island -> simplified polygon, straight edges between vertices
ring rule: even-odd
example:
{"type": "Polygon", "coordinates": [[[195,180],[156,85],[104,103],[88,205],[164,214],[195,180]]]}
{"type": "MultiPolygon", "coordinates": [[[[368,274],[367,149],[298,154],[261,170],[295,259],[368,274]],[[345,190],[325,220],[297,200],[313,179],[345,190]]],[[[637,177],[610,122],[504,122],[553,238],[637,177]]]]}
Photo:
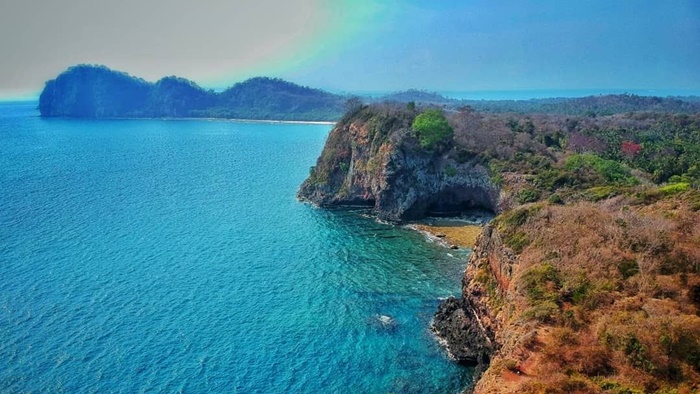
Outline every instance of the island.
{"type": "Polygon", "coordinates": [[[648,393],[690,393],[700,389],[700,113],[693,103],[673,99],[623,96],[554,101],[543,111],[542,103],[513,103],[521,109],[534,108],[531,112],[476,111],[473,107],[452,108],[428,104],[376,103],[351,107],[330,133],[322,153],[299,190],[297,197],[322,207],[367,206],[379,218],[400,223],[434,215],[456,215],[473,208],[488,209],[498,216],[483,228],[467,264],[460,297],[447,299],[438,306],[432,329],[446,344],[448,354],[457,362],[475,367],[475,384],[467,390],[478,393],[648,393]]]}
{"type": "Polygon", "coordinates": [[[342,115],[346,98],[342,96],[316,89],[301,86],[279,79],[262,77],[252,78],[237,84],[221,92],[203,89],[193,82],[179,77],[165,77],[154,83],[102,66],[88,65],[76,65],[46,83],[39,100],[39,109],[42,117],[107,118],[212,118],[272,120],[321,121],[335,120],[342,115]]]}

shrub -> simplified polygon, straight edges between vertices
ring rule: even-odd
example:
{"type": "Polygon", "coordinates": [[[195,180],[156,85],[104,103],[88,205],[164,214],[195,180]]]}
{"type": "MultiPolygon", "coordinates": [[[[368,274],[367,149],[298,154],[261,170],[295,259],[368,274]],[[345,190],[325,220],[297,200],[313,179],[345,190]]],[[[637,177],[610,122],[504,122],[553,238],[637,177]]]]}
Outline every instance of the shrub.
{"type": "Polygon", "coordinates": [[[620,194],[623,191],[617,187],[613,186],[599,186],[597,187],[593,187],[588,189],[584,192],[584,196],[589,200],[594,201],[598,201],[612,197],[620,194]]]}
{"type": "Polygon", "coordinates": [[[535,264],[527,270],[521,278],[520,283],[530,303],[536,303],[542,301],[557,301],[559,297],[558,292],[561,286],[561,279],[558,270],[550,263],[535,264]]]}
{"type": "Polygon", "coordinates": [[[636,196],[642,203],[649,204],[664,198],[670,196],[684,192],[690,190],[690,185],[687,183],[677,183],[663,186],[656,188],[651,188],[638,193],[636,196]]]}
{"type": "Polygon", "coordinates": [[[693,190],[683,195],[683,199],[688,202],[690,210],[694,212],[699,211],[700,209],[700,192],[695,190],[693,190]]]}
{"type": "Polygon", "coordinates": [[[521,253],[524,248],[531,242],[526,232],[518,231],[518,232],[514,232],[505,236],[503,240],[505,244],[509,247],[516,253],[521,253]]]}
{"type": "Polygon", "coordinates": [[[538,201],[540,197],[540,193],[538,190],[530,188],[520,190],[517,194],[517,198],[520,203],[528,203],[538,201]]]}
{"type": "Polygon", "coordinates": [[[637,261],[632,259],[625,259],[618,263],[617,267],[620,274],[625,280],[633,276],[639,272],[639,267],[637,261]]]}
{"type": "Polygon", "coordinates": [[[548,202],[551,204],[562,205],[564,204],[564,202],[558,194],[554,193],[555,194],[550,195],[548,199],[548,202]]]}
{"type": "Polygon", "coordinates": [[[616,381],[608,379],[597,379],[600,388],[608,392],[615,394],[643,394],[645,391],[628,387],[616,381]]]}
{"type": "Polygon", "coordinates": [[[591,282],[584,273],[580,273],[580,274],[569,280],[565,284],[566,292],[570,299],[573,303],[579,305],[584,303],[588,298],[593,286],[591,282]]]}
{"type": "Polygon", "coordinates": [[[655,367],[648,357],[648,349],[635,335],[629,335],[626,339],[624,345],[624,352],[633,367],[649,372],[653,371],[655,367]]]}
{"type": "Polygon", "coordinates": [[[565,171],[558,168],[552,168],[539,171],[534,180],[534,185],[540,188],[552,191],[560,187],[573,184],[576,181],[565,171]]]}
{"type": "Polygon", "coordinates": [[[452,138],[453,134],[453,129],[448,123],[443,113],[440,109],[432,108],[426,110],[417,116],[413,122],[412,127],[419,142],[422,147],[430,150],[434,149],[440,144],[452,138]]]}
{"type": "Polygon", "coordinates": [[[528,218],[540,210],[540,206],[532,206],[523,208],[511,210],[503,214],[497,218],[497,222],[501,231],[509,231],[515,228],[524,225],[528,218]]]}
{"type": "Polygon", "coordinates": [[[671,184],[664,186],[658,188],[659,193],[665,196],[671,195],[687,191],[690,189],[690,184],[686,183],[674,183],[676,184],[671,184]]]}
{"type": "Polygon", "coordinates": [[[519,372],[518,363],[516,360],[512,359],[508,359],[504,361],[503,366],[507,369],[512,372],[519,372]]]}
{"type": "Polygon", "coordinates": [[[456,155],[456,161],[462,164],[467,162],[477,156],[473,153],[466,149],[459,147],[461,148],[457,148],[456,155]]]}
{"type": "Polygon", "coordinates": [[[529,308],[523,312],[523,317],[528,320],[535,320],[546,323],[550,323],[556,320],[559,310],[559,308],[557,304],[551,301],[544,301],[546,302],[541,302],[529,308]]]}
{"type": "Polygon", "coordinates": [[[565,168],[569,171],[584,171],[588,169],[594,170],[605,182],[615,184],[633,185],[639,182],[630,173],[630,169],[624,165],[614,160],[607,160],[593,154],[575,154],[568,158],[565,164],[565,168]]]}

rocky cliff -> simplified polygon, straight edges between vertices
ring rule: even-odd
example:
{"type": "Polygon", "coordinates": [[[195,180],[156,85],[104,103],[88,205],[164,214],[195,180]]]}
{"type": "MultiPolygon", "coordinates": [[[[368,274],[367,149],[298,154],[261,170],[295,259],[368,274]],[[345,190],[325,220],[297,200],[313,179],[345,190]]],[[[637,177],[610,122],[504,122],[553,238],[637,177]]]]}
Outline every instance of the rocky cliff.
{"type": "Polygon", "coordinates": [[[300,187],[298,197],[320,206],[362,205],[372,207],[378,218],[394,221],[417,219],[427,215],[455,215],[467,209],[476,207],[494,211],[499,209],[499,188],[491,181],[488,171],[477,156],[461,150],[451,141],[447,140],[429,149],[421,146],[411,125],[418,112],[409,106],[374,105],[356,108],[337,124],[330,134],[322,153],[307,179],[300,187]]]}
{"type": "Polygon", "coordinates": [[[492,357],[502,346],[504,341],[503,320],[497,305],[501,303],[512,278],[515,257],[511,250],[504,246],[499,231],[489,224],[485,226],[470,256],[462,283],[462,298],[451,297],[440,304],[434,318],[433,329],[437,336],[443,340],[451,357],[459,363],[475,367],[475,384],[489,367],[492,357]]]}
{"type": "Polygon", "coordinates": [[[567,119],[545,116],[488,116],[465,108],[449,116],[454,133],[434,144],[425,144],[415,123],[419,113],[413,106],[376,105],[356,108],[332,129],[322,155],[299,191],[299,197],[323,206],[362,204],[373,208],[379,218],[394,220],[413,219],[430,213],[453,213],[476,205],[500,214],[482,230],[463,277],[462,296],[444,301],[435,316],[433,328],[457,362],[475,366],[477,382],[469,389],[475,393],[691,393],[700,391],[700,198],[697,148],[700,116],[633,114],[603,118],[567,119]],[[497,178],[499,187],[492,183],[489,172],[497,178]],[[684,148],[673,154],[672,146],[684,148]]]}
{"type": "Polygon", "coordinates": [[[700,388],[700,279],[697,262],[700,257],[700,193],[690,192],[651,203],[640,203],[635,199],[621,198],[597,204],[579,202],[569,205],[536,204],[520,206],[504,212],[484,228],[471,256],[463,279],[461,298],[450,298],[440,305],[434,319],[433,330],[444,341],[450,354],[456,361],[476,367],[475,382],[468,390],[475,393],[612,393],[694,392],[700,388]]]}

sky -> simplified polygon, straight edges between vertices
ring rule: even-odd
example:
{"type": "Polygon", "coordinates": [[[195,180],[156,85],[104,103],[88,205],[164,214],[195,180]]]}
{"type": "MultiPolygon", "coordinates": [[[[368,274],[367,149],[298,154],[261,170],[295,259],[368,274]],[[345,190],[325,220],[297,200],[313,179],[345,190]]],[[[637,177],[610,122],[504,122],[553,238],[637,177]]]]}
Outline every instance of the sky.
{"type": "Polygon", "coordinates": [[[180,0],[1,0],[0,27],[0,98],[35,97],[46,82],[70,66],[81,63],[100,64],[152,81],[171,74],[188,78],[207,88],[221,89],[254,76],[280,77],[293,82],[338,92],[378,92],[414,88],[438,91],[566,90],[673,90],[700,93],[700,0],[579,0],[575,1],[547,0],[440,0],[210,0],[202,1],[180,0]]]}

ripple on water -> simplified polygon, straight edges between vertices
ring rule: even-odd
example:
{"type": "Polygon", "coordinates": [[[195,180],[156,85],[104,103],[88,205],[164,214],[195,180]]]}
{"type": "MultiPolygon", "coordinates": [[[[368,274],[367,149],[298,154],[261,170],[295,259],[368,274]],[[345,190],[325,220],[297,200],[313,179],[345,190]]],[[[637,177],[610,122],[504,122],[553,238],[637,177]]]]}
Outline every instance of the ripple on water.
{"type": "Polygon", "coordinates": [[[3,185],[0,204],[0,358],[7,364],[0,368],[0,391],[91,392],[193,391],[286,392],[458,392],[470,380],[470,371],[449,362],[427,330],[439,297],[457,294],[466,256],[426,242],[422,235],[361,216],[361,212],[320,210],[297,202],[293,195],[320,151],[330,126],[207,122],[46,120],[36,117],[33,107],[0,107],[0,179],[3,185]]]}

